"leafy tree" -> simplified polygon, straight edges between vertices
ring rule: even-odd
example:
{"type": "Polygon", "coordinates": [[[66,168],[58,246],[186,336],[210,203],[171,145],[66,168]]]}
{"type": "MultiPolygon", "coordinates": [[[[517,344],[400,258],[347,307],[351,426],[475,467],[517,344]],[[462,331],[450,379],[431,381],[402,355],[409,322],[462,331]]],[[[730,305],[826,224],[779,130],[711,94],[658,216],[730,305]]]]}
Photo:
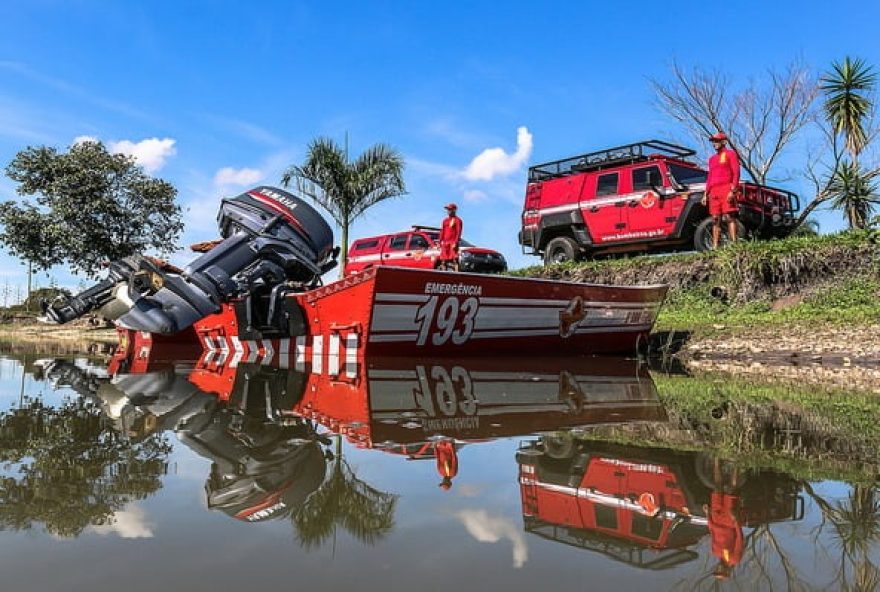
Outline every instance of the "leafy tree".
{"type": "Polygon", "coordinates": [[[403,178],[404,158],[389,146],[378,144],[370,147],[352,162],[348,158],[347,151],[330,139],[318,138],[310,142],[304,164],[291,166],[283,175],[281,183],[286,187],[295,182],[300,192],[310,197],[330,213],[341,228],[341,238],[340,275],[347,259],[349,225],[370,207],[386,199],[405,194],[406,190],[403,178]]]}
{"type": "Polygon", "coordinates": [[[98,275],[101,263],[152,249],[162,253],[172,252],[183,226],[180,207],[175,203],[176,190],[168,182],[150,177],[130,156],[109,153],[101,142],[84,142],[73,145],[66,154],[49,147],[29,147],[19,152],[6,169],[7,175],[19,184],[17,191],[21,196],[34,196],[37,205],[8,201],[0,205],[0,223],[4,228],[0,241],[12,252],[41,269],[63,262],[69,263],[73,269],[91,276],[98,275]]]}
{"type": "Polygon", "coordinates": [[[77,537],[87,526],[111,523],[115,512],[124,508],[129,502],[145,498],[161,488],[161,480],[171,448],[163,436],[155,434],[140,442],[120,438],[112,429],[110,422],[100,414],[100,408],[79,397],[56,408],[45,406],[41,401],[26,398],[20,407],[0,415],[0,461],[6,469],[0,479],[0,530],[27,530],[41,524],[51,534],[66,537],[77,537]]]}
{"type": "Polygon", "coordinates": [[[62,262],[64,258],[58,231],[58,226],[52,223],[52,218],[30,204],[19,206],[13,202],[0,203],[0,223],[5,231],[0,236],[0,243],[4,243],[10,253],[26,262],[28,278],[27,283],[27,300],[30,301],[33,275],[36,269],[45,269],[62,262]]]}

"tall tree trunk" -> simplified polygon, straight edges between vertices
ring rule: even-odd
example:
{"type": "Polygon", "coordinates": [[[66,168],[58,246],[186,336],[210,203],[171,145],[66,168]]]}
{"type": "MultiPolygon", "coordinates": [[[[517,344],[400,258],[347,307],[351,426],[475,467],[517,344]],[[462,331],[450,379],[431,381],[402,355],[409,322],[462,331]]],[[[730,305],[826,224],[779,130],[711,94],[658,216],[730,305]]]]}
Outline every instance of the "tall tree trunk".
{"type": "Polygon", "coordinates": [[[339,260],[339,276],[341,279],[344,275],[344,269],[347,261],[348,251],[348,233],[350,220],[348,212],[344,212],[341,227],[341,246],[339,260]]]}
{"type": "Polygon", "coordinates": [[[25,308],[28,312],[30,310],[31,300],[32,284],[33,266],[31,261],[28,261],[27,270],[27,289],[26,304],[25,308]]]}

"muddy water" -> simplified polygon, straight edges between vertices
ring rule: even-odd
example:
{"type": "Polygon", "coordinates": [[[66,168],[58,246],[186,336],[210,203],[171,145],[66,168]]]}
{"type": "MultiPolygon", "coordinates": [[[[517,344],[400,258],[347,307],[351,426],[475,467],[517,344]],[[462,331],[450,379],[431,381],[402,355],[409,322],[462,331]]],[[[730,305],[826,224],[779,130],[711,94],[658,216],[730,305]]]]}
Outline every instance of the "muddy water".
{"type": "Polygon", "coordinates": [[[151,360],[108,371],[106,359],[0,357],[0,567],[4,590],[41,591],[292,589],[315,586],[327,590],[580,590],[803,589],[875,589],[880,583],[880,495],[875,434],[855,415],[873,412],[873,400],[855,397],[824,408],[810,392],[811,414],[797,408],[797,396],[774,388],[740,401],[735,386],[717,379],[658,376],[632,360],[372,360],[366,364],[308,373],[214,359],[189,362],[151,360]]]}

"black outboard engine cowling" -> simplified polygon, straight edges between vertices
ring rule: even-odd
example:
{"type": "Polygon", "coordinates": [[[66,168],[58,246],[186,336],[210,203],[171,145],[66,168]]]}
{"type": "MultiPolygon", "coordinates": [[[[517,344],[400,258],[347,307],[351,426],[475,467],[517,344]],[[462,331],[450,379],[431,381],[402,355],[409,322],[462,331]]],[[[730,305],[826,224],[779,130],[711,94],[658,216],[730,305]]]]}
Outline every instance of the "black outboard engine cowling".
{"type": "Polygon", "coordinates": [[[292,291],[301,291],[320,285],[320,276],[335,266],[338,249],[334,249],[332,230],[320,215],[304,201],[281,189],[261,186],[235,197],[222,200],[217,222],[223,241],[192,262],[180,274],[164,271],[150,258],[134,256],[112,264],[110,277],[72,298],[62,298],[43,307],[47,317],[59,323],[67,322],[99,307],[100,313],[127,328],[154,333],[170,334],[185,329],[205,316],[219,311],[221,305],[233,298],[247,296],[255,291],[268,292],[284,283],[292,291]]]}

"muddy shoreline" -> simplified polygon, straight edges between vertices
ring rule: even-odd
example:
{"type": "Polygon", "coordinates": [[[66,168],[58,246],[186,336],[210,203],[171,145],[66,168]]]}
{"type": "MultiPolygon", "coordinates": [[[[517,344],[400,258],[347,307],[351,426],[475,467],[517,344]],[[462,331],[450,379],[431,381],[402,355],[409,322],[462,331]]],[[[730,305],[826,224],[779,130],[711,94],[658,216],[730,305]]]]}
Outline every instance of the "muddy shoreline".
{"type": "MultiPolygon", "coordinates": [[[[863,390],[880,394],[880,324],[856,327],[834,327],[814,328],[795,326],[780,332],[779,328],[738,328],[717,326],[712,334],[696,335],[686,332],[659,332],[652,335],[651,355],[669,361],[674,361],[690,372],[720,373],[774,383],[779,382],[863,390]]],[[[77,354],[108,353],[118,341],[115,329],[97,328],[87,325],[66,325],[62,327],[35,323],[0,326],[0,351],[16,351],[77,354]]]]}

